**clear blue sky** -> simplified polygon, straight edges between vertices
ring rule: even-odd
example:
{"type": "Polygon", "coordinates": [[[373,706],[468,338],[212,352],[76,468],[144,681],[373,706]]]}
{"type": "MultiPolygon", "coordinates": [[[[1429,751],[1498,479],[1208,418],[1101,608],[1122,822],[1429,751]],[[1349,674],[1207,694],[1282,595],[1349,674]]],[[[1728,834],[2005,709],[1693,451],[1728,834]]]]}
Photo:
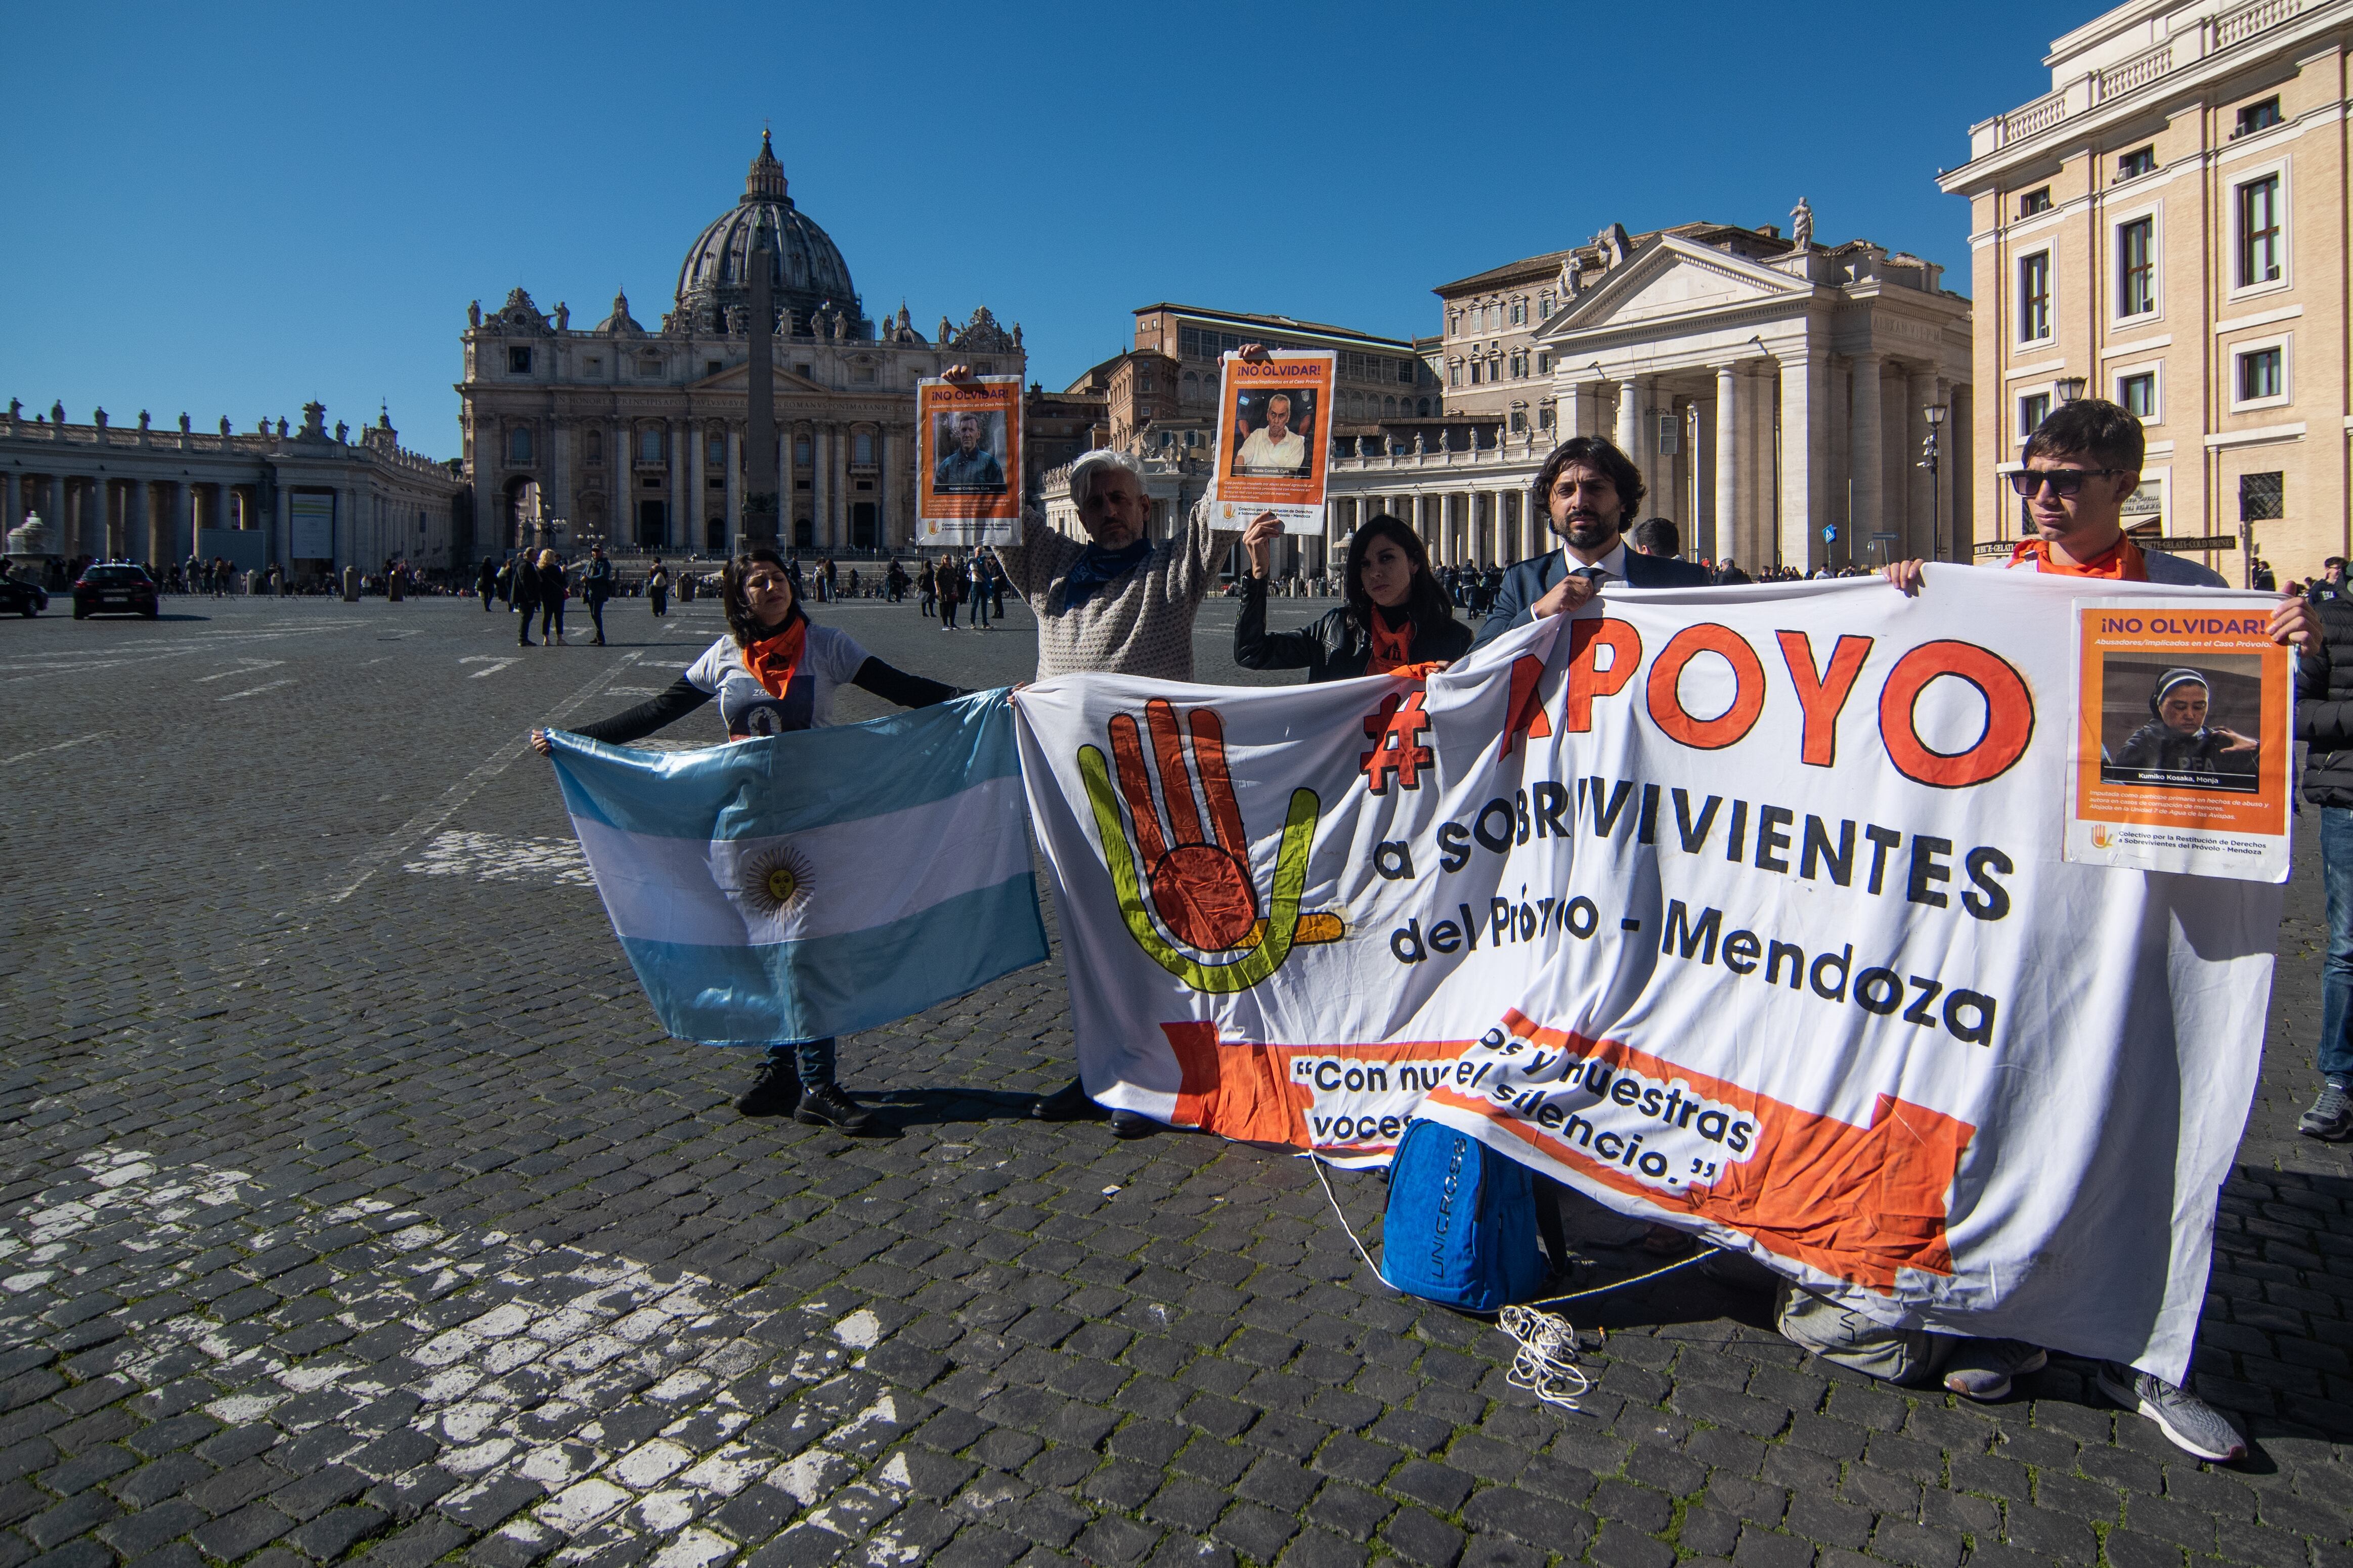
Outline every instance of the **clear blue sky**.
{"type": "Polygon", "coordinates": [[[639,321],[656,325],[692,236],[734,201],[765,118],[798,203],[839,244],[871,315],[908,303],[923,331],[981,303],[1024,326],[1033,378],[1058,386],[1130,342],[1134,307],[1163,299],[1327,321],[1401,336],[1435,330],[1434,284],[1593,235],[1693,220],[1779,224],[1802,193],[1827,243],[1862,236],[1940,261],[1966,292],[1966,205],[1935,191],[1934,171],[1966,161],[1966,125],[2047,91],[2048,40],[2100,7],[1992,0],[1975,7],[1423,5],[1158,6],[512,6],[12,7],[9,23],[11,153],[0,175],[0,396],[121,420],[294,416],[308,398],[357,425],[387,399],[405,444],[439,458],[457,454],[459,337],[469,299],[493,309],[514,284],[593,325],[623,284],[639,321]],[[1266,46],[1263,72],[1240,66],[1253,39],[1266,46]]]}

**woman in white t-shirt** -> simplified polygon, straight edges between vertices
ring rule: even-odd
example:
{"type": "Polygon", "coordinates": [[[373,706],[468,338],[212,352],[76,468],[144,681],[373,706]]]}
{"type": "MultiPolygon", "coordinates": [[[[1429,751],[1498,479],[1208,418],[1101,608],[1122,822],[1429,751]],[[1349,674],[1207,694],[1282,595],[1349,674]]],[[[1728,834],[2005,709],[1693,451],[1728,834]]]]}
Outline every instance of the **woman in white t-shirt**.
{"type": "MultiPolygon", "coordinates": [[[[831,725],[835,689],[849,683],[906,708],[926,707],[964,694],[963,689],[903,672],[871,656],[848,634],[810,623],[795,594],[785,563],[774,550],[760,547],[730,562],[720,576],[729,634],[717,639],[669,689],[632,709],[574,731],[596,741],[619,745],[650,733],[716,700],[730,742],[831,725]]],[[[873,1116],[840,1089],[836,1080],[836,1040],[772,1043],[756,1081],[734,1103],[747,1117],[792,1113],[797,1121],[857,1133],[873,1127],[873,1116]]],[[[531,743],[544,755],[549,751],[544,730],[533,730],[531,743]]]]}

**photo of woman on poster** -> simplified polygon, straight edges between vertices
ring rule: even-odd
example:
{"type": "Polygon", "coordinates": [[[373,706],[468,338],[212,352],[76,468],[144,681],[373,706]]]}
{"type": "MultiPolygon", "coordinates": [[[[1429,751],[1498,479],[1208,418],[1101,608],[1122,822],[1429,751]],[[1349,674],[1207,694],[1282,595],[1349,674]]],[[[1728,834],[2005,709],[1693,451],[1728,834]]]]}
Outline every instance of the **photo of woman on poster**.
{"type": "MultiPolygon", "coordinates": [[[[2105,670],[2111,728],[2126,688],[2141,687],[2148,717],[2118,744],[2105,748],[2100,775],[2105,783],[2254,791],[2261,742],[2253,736],[2221,721],[2215,689],[2222,682],[2260,684],[2253,673],[2179,667],[2163,668],[2151,680],[2145,666],[2114,659],[2105,670]]],[[[2229,655],[2212,662],[2232,663],[2229,655]]]]}

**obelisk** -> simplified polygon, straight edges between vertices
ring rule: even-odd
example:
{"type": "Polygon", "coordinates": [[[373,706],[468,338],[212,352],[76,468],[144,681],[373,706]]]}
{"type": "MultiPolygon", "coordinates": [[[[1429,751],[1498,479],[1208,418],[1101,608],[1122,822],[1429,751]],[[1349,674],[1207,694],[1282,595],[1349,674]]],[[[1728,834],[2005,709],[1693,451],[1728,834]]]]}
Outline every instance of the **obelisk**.
{"type": "Polygon", "coordinates": [[[755,227],[750,261],[751,290],[748,327],[749,339],[745,474],[742,531],[750,545],[773,547],[778,543],[778,475],[772,363],[774,319],[773,251],[765,220],[755,227]]]}

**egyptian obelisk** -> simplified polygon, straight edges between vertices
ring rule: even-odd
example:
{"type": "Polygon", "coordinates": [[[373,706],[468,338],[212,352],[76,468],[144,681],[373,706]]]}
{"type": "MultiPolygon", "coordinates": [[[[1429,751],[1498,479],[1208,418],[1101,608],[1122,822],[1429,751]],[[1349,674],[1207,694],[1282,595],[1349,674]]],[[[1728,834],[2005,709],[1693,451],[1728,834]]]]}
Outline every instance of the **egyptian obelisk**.
{"type": "Polygon", "coordinates": [[[778,542],[779,486],[772,362],[775,255],[765,221],[755,228],[750,259],[751,298],[747,327],[749,341],[747,392],[746,462],[742,531],[750,546],[776,546],[778,542]]]}

